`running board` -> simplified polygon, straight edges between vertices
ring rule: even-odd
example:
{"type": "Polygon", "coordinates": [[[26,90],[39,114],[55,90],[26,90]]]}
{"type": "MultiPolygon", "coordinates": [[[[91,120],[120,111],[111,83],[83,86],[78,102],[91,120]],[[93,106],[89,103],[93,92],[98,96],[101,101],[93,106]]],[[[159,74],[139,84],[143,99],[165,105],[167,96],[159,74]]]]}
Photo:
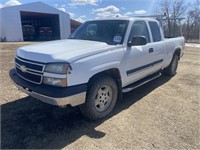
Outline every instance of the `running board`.
{"type": "Polygon", "coordinates": [[[151,81],[161,76],[161,73],[159,72],[154,74],[153,74],[144,78],[129,85],[123,88],[122,92],[128,92],[138,87],[151,81]]]}

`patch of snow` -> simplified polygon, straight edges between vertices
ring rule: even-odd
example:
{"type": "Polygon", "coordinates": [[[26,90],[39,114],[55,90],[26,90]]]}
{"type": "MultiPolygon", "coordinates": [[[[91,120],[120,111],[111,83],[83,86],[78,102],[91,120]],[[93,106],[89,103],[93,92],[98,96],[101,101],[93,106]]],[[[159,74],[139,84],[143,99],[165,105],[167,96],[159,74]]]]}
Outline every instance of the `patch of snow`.
{"type": "Polygon", "coordinates": [[[190,43],[185,43],[185,46],[190,47],[196,47],[200,48],[200,44],[190,43]]]}

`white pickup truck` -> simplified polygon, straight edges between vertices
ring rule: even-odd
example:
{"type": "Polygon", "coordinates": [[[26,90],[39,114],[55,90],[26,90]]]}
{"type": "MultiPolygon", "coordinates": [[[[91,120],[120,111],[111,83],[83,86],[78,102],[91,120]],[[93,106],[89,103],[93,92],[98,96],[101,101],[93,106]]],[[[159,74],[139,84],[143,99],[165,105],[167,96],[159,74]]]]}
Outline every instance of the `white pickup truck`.
{"type": "Polygon", "coordinates": [[[122,92],[128,92],[158,77],[163,73],[172,76],[176,74],[178,61],[183,54],[184,37],[180,37],[168,39],[164,39],[163,32],[157,20],[145,18],[114,18],[108,19],[88,21],[81,25],[68,39],[25,46],[17,49],[15,60],[15,68],[10,71],[10,77],[18,88],[22,91],[35,98],[47,103],[60,106],[70,105],[75,106],[79,105],[81,111],[84,115],[93,120],[102,118],[108,115],[113,109],[116,103],[117,99],[121,98],[122,92]]]}

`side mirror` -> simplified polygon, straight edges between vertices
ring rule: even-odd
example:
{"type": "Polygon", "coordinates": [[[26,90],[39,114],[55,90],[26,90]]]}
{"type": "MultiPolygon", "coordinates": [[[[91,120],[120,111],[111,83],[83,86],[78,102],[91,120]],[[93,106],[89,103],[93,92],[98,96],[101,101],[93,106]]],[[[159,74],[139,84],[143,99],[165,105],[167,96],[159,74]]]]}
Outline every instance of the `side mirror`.
{"type": "Polygon", "coordinates": [[[145,37],[143,36],[137,36],[139,37],[134,37],[131,39],[132,40],[128,42],[128,45],[129,47],[134,46],[146,45],[147,43],[147,41],[145,37]]]}

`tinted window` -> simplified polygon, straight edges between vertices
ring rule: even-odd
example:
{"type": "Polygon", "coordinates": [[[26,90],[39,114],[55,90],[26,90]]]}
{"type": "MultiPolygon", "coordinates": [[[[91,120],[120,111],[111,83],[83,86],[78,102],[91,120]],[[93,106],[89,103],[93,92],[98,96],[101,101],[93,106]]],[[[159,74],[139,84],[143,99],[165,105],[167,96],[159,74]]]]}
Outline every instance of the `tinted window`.
{"type": "Polygon", "coordinates": [[[149,24],[151,31],[153,39],[154,42],[161,41],[161,36],[160,29],[157,23],[155,22],[149,22],[149,24]]]}
{"type": "Polygon", "coordinates": [[[143,21],[137,21],[133,23],[129,39],[130,40],[134,37],[140,36],[144,36],[149,44],[150,41],[149,38],[149,34],[148,29],[145,22],[143,21]]]}
{"type": "Polygon", "coordinates": [[[101,20],[97,21],[90,21],[86,22],[80,26],[78,30],[73,33],[69,38],[72,39],[89,40],[93,41],[97,41],[104,42],[110,45],[122,44],[123,42],[126,31],[129,21],[123,20],[101,20]]]}

